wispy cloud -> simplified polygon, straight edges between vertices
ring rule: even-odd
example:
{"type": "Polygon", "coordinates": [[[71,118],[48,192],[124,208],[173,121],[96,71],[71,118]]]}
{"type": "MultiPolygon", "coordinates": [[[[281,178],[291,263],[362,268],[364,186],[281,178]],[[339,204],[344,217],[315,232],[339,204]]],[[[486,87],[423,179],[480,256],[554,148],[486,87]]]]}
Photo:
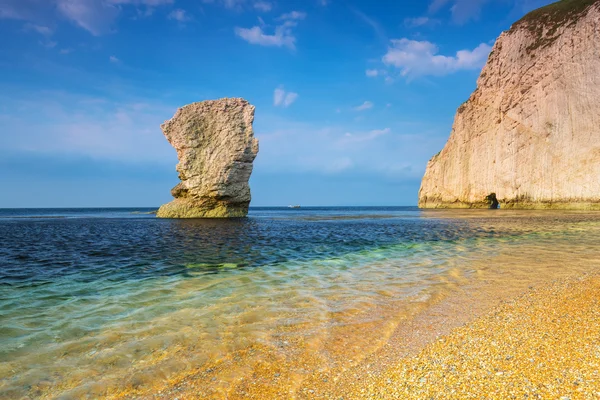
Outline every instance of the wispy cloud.
{"type": "Polygon", "coordinates": [[[380,23],[371,17],[367,15],[361,11],[351,6],[350,10],[362,21],[371,27],[379,39],[387,43],[387,36],[383,28],[380,23]]]}
{"type": "Polygon", "coordinates": [[[173,20],[179,22],[179,23],[183,23],[191,21],[193,19],[185,10],[181,9],[175,9],[170,12],[167,17],[169,20],[173,20]]]}
{"type": "Polygon", "coordinates": [[[474,70],[482,68],[486,61],[491,48],[488,44],[483,43],[472,50],[460,50],[454,55],[448,56],[439,54],[439,48],[433,43],[426,41],[417,41],[403,38],[401,39],[392,40],[387,52],[382,59],[383,63],[388,66],[400,69],[400,75],[407,78],[411,78],[430,75],[438,76],[447,75],[462,70],[474,70]]]}
{"type": "Polygon", "coordinates": [[[163,162],[174,158],[174,153],[160,131],[160,124],[173,115],[177,107],[156,102],[144,102],[137,99],[121,99],[84,96],[58,91],[45,92],[41,91],[33,93],[20,93],[9,96],[0,94],[0,103],[6,106],[10,118],[2,123],[6,128],[23,133],[18,137],[7,135],[0,135],[0,148],[15,151],[27,151],[51,154],[72,154],[83,157],[120,160],[163,162]],[[32,111],[37,115],[35,119],[30,118],[32,111]],[[145,151],[138,151],[142,145],[145,151]]]}
{"type": "Polygon", "coordinates": [[[289,20],[302,20],[306,18],[306,12],[293,11],[292,12],[286,13],[275,19],[282,21],[289,20]]]}
{"type": "MultiPolygon", "coordinates": [[[[173,4],[175,0],[55,0],[56,8],[61,15],[73,23],[91,33],[92,35],[97,36],[107,33],[114,32],[114,25],[117,18],[125,6],[133,6],[137,7],[142,6],[147,7],[146,13],[150,13],[153,8],[160,6],[173,4]]],[[[20,0],[26,2],[32,2],[35,0],[20,0]]],[[[2,0],[9,2],[16,0],[2,0]]]]}
{"type": "Polygon", "coordinates": [[[340,141],[340,143],[349,143],[364,142],[368,142],[376,139],[391,132],[391,128],[384,128],[386,129],[372,130],[365,134],[355,134],[347,132],[344,136],[340,141]]]}
{"type": "Polygon", "coordinates": [[[275,27],[272,34],[266,33],[265,29],[268,28],[261,19],[261,26],[255,26],[251,28],[246,28],[236,27],[234,30],[235,34],[249,43],[263,46],[286,47],[295,51],[295,46],[296,38],[293,33],[293,28],[297,26],[297,21],[305,18],[306,14],[302,12],[294,11],[282,15],[275,19],[281,23],[275,27]]]}
{"type": "Polygon", "coordinates": [[[206,4],[210,4],[214,3],[223,5],[225,8],[232,9],[236,9],[240,7],[244,2],[245,4],[245,0],[202,0],[202,2],[206,4]]]}
{"type": "Polygon", "coordinates": [[[142,5],[152,7],[156,7],[164,5],[170,5],[175,3],[175,0],[108,0],[109,3],[116,4],[121,4],[142,5]]]}
{"type": "Polygon", "coordinates": [[[272,7],[272,4],[268,2],[264,1],[258,1],[253,4],[253,7],[258,10],[263,12],[267,12],[271,11],[272,7]]]}
{"type": "Polygon", "coordinates": [[[116,5],[95,0],[57,0],[57,7],[60,13],[77,25],[96,36],[110,32],[112,28],[112,25],[120,10],[116,5]]]}
{"type": "Polygon", "coordinates": [[[365,72],[366,76],[369,77],[377,77],[379,75],[379,71],[376,69],[367,69],[365,72]]]}
{"type": "Polygon", "coordinates": [[[121,61],[120,59],[115,56],[110,56],[109,59],[110,62],[116,64],[120,63],[121,61]]]}
{"type": "Polygon", "coordinates": [[[276,88],[274,92],[274,104],[277,108],[280,106],[286,108],[290,106],[298,98],[298,94],[294,92],[286,92],[283,86],[279,86],[281,87],[276,88]]]}
{"type": "Polygon", "coordinates": [[[334,174],[351,171],[354,177],[358,174],[367,174],[380,177],[388,177],[394,180],[412,179],[420,180],[428,159],[442,147],[447,138],[446,127],[433,134],[431,128],[420,123],[395,121],[395,127],[358,128],[350,121],[344,125],[316,124],[287,120],[281,117],[262,113],[262,124],[266,127],[257,134],[262,146],[261,155],[256,162],[257,171],[280,173],[285,172],[301,173],[312,172],[318,174],[334,174]],[[417,139],[421,145],[416,147],[412,145],[417,139]],[[397,134],[397,129],[405,133],[397,134]]]}
{"type": "Polygon", "coordinates": [[[262,12],[266,12],[270,11],[273,7],[273,3],[271,1],[263,0],[200,0],[206,4],[214,4],[223,6],[227,9],[235,11],[240,12],[244,10],[254,9],[262,12]]]}
{"type": "Polygon", "coordinates": [[[0,3],[0,19],[12,19],[30,21],[34,21],[42,18],[43,15],[51,11],[53,4],[52,4],[46,0],[2,0],[0,3]]]}
{"type": "Polygon", "coordinates": [[[437,19],[436,19],[424,16],[420,16],[422,17],[409,18],[405,18],[404,23],[404,25],[408,28],[414,28],[426,26],[433,26],[438,24],[441,22],[437,19]]]}
{"type": "Polygon", "coordinates": [[[34,24],[32,23],[26,23],[23,30],[31,32],[36,32],[42,35],[46,36],[50,36],[54,33],[52,29],[46,26],[34,24]]]}
{"type": "Polygon", "coordinates": [[[49,49],[51,49],[57,46],[58,43],[55,41],[47,40],[49,41],[40,41],[40,44],[49,49]]]}
{"type": "Polygon", "coordinates": [[[434,14],[449,6],[453,22],[459,24],[463,24],[471,20],[475,20],[479,18],[482,8],[489,0],[433,0],[428,7],[429,13],[434,14]]]}
{"type": "Polygon", "coordinates": [[[364,103],[360,105],[353,108],[356,111],[364,111],[373,108],[374,104],[370,101],[365,101],[364,103]]]}

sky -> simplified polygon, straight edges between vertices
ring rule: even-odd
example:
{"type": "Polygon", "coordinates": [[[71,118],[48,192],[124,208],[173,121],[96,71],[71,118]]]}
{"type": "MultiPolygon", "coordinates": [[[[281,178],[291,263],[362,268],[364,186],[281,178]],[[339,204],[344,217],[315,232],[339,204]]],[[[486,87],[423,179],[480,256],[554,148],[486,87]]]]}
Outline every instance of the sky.
{"type": "Polygon", "coordinates": [[[178,107],[198,101],[228,97],[243,97],[256,107],[254,130],[261,144],[251,180],[252,206],[285,206],[289,204],[332,206],[367,206],[416,205],[419,186],[428,160],[442,149],[450,133],[455,111],[476,87],[477,78],[498,35],[528,11],[553,2],[547,0],[93,0],[0,0],[0,208],[23,207],[156,207],[171,200],[170,189],[177,184],[176,153],[163,136],[159,125],[173,116],[178,107]]]}

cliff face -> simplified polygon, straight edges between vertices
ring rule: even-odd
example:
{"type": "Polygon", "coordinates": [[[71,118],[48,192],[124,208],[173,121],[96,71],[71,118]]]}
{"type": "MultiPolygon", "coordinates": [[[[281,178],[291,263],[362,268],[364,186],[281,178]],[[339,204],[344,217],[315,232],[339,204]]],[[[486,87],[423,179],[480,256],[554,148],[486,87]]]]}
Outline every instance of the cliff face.
{"type": "Polygon", "coordinates": [[[253,168],[252,164],[258,152],[258,141],[253,135],[252,125],[254,118],[254,107],[244,100],[235,98],[200,102],[181,107],[172,119],[164,123],[161,127],[165,136],[177,151],[179,161],[177,168],[181,182],[170,191],[176,200],[161,207],[157,213],[157,217],[174,218],[245,217],[252,197],[248,183],[253,168]]]}
{"type": "Polygon", "coordinates": [[[467,102],[459,107],[450,137],[443,150],[429,161],[419,194],[419,206],[423,208],[482,208],[491,205],[491,194],[495,194],[502,208],[553,208],[600,209],[600,0],[564,0],[535,11],[516,23],[499,37],[477,82],[477,88],[467,102]]]}

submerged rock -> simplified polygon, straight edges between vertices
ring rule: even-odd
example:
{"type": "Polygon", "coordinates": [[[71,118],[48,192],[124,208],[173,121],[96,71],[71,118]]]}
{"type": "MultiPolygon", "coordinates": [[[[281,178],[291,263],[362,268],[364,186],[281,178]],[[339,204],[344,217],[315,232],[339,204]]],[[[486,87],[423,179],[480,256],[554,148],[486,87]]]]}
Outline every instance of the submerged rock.
{"type": "Polygon", "coordinates": [[[258,140],[254,138],[252,126],[255,108],[245,100],[238,98],[225,99],[194,103],[180,108],[172,119],[164,123],[161,127],[166,138],[177,151],[179,161],[177,168],[181,182],[173,188],[171,192],[175,200],[160,207],[156,216],[164,218],[209,218],[246,217],[252,194],[248,183],[253,167],[253,162],[258,152],[258,140]]]}
{"type": "Polygon", "coordinates": [[[600,0],[563,0],[529,13],[499,37],[477,82],[477,88],[466,103],[459,107],[450,137],[444,149],[429,161],[419,194],[419,206],[423,208],[488,208],[493,201],[490,196],[494,193],[502,208],[561,208],[600,209],[600,88],[600,0]]]}

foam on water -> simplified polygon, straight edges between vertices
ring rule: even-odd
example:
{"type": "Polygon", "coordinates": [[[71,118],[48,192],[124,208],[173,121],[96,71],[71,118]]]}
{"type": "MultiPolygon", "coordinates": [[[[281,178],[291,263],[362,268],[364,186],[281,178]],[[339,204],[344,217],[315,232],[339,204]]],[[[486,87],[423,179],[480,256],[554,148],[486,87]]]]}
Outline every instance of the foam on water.
{"type": "Polygon", "coordinates": [[[600,215],[558,212],[534,213],[470,213],[423,213],[413,209],[322,209],[295,211],[265,209],[253,211],[247,220],[219,221],[191,221],[155,220],[151,215],[109,210],[105,218],[96,209],[91,216],[69,209],[67,219],[32,219],[0,210],[0,325],[0,396],[7,398],[57,396],[71,398],[104,396],[126,390],[142,391],[178,374],[207,369],[225,362],[228,368],[206,392],[210,396],[224,395],[238,380],[252,375],[257,361],[286,364],[291,388],[304,378],[307,359],[319,370],[351,364],[380,347],[403,320],[452,293],[457,287],[485,281],[518,288],[539,280],[584,272],[598,263],[597,243],[600,238],[600,215]]]}

